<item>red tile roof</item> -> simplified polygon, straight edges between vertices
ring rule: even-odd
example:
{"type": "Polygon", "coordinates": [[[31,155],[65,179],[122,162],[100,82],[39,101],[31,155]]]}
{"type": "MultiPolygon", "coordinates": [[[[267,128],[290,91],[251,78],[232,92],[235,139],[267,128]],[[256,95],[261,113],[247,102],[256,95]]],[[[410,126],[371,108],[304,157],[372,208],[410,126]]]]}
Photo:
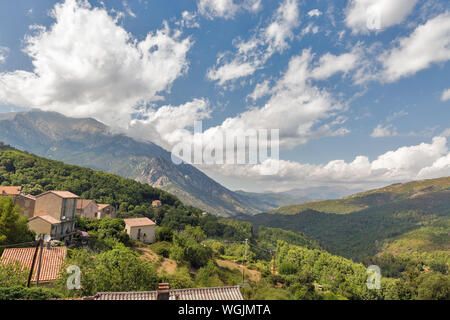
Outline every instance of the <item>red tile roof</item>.
{"type": "MultiPolygon", "coordinates": [[[[243,297],[238,286],[231,286],[229,287],[219,287],[201,288],[181,289],[169,290],[169,300],[243,300],[243,297]]],[[[97,292],[93,298],[94,300],[157,300],[157,291],[143,291],[141,292],[97,292]]],[[[84,298],[87,299],[92,299],[92,298],[84,298]]]]}
{"type": "Polygon", "coordinates": [[[78,198],[78,196],[68,191],[55,191],[51,190],[53,191],[48,191],[38,195],[35,197],[40,197],[46,194],[51,193],[52,193],[60,197],[65,198],[78,198]]]}
{"type": "MultiPolygon", "coordinates": [[[[60,278],[60,270],[65,261],[67,251],[67,247],[53,247],[49,250],[44,247],[42,253],[42,263],[39,280],[43,282],[48,281],[52,281],[60,278]]],[[[4,264],[5,264],[17,261],[24,267],[31,269],[31,266],[35,248],[31,247],[32,248],[8,248],[4,250],[0,260],[4,264]]],[[[36,262],[34,271],[33,272],[32,281],[36,282],[36,278],[38,267],[38,263],[36,262]]]]}
{"type": "Polygon", "coordinates": [[[21,186],[0,186],[0,195],[19,195],[21,190],[21,186]]]}
{"type": "Polygon", "coordinates": [[[130,218],[128,219],[123,219],[126,225],[133,227],[140,226],[150,226],[157,225],[153,221],[147,218],[130,218]]]}

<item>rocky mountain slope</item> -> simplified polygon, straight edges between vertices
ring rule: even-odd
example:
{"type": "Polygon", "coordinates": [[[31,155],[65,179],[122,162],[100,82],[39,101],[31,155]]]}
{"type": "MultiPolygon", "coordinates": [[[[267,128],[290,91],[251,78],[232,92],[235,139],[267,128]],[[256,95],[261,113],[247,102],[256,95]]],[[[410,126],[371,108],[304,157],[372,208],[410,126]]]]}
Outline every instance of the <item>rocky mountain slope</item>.
{"type": "MultiPolygon", "coordinates": [[[[185,203],[215,214],[223,216],[232,216],[236,214],[255,214],[261,211],[259,206],[253,207],[249,205],[250,199],[244,195],[236,193],[224,187],[194,167],[187,164],[175,165],[171,160],[170,153],[153,143],[138,141],[124,135],[112,133],[109,127],[93,119],[88,118],[82,119],[66,117],[58,113],[33,110],[26,112],[0,114],[0,140],[19,149],[28,151],[41,156],[91,168],[106,171],[152,185],[174,194],[185,203]]],[[[274,204],[270,210],[279,206],[274,204]]]]}

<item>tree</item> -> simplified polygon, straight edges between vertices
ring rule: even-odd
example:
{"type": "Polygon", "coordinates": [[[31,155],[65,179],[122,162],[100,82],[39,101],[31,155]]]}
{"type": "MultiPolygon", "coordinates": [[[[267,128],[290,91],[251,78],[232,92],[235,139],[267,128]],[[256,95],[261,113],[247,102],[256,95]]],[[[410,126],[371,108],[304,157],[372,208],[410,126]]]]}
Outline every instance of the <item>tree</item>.
{"type": "Polygon", "coordinates": [[[69,295],[92,295],[97,292],[120,291],[147,291],[156,289],[158,282],[156,270],[154,266],[147,261],[138,257],[136,253],[119,243],[111,250],[103,252],[99,254],[94,254],[85,250],[74,250],[72,257],[68,259],[67,265],[75,265],[80,267],[81,271],[81,290],[67,292],[66,285],[68,274],[63,273],[64,277],[59,282],[59,287],[69,295]]]}
{"type": "Polygon", "coordinates": [[[21,216],[18,211],[19,211],[18,207],[14,205],[13,201],[10,197],[6,198],[0,197],[0,244],[13,244],[33,241],[34,237],[32,232],[28,228],[27,223],[27,219],[25,216],[21,216]]]}
{"type": "Polygon", "coordinates": [[[29,270],[23,267],[17,262],[13,263],[3,264],[0,258],[0,287],[25,286],[27,282],[29,270]]]}
{"type": "Polygon", "coordinates": [[[450,276],[446,276],[440,273],[434,272],[427,272],[429,273],[422,274],[419,278],[419,285],[417,291],[417,298],[421,300],[450,300],[450,276]]]}

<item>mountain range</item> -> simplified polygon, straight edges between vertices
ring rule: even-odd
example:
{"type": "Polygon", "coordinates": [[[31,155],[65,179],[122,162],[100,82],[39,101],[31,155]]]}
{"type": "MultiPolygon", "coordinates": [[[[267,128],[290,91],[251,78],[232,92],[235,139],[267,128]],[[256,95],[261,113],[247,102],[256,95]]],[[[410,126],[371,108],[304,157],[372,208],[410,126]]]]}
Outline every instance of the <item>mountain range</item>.
{"type": "Polygon", "coordinates": [[[252,216],[241,216],[240,219],[251,222],[256,226],[274,227],[303,233],[319,242],[322,247],[333,253],[357,260],[385,251],[392,251],[399,252],[399,246],[403,250],[408,250],[419,247],[426,248],[439,248],[448,253],[450,246],[450,239],[449,230],[444,228],[450,224],[450,176],[437,179],[432,179],[391,185],[386,187],[358,193],[336,200],[319,201],[302,204],[284,206],[274,210],[252,216]]]}
{"type": "Polygon", "coordinates": [[[234,192],[221,185],[193,166],[185,163],[177,165],[172,162],[170,152],[151,142],[138,141],[123,134],[113,133],[111,128],[92,118],[71,118],[55,112],[47,112],[36,110],[21,112],[15,112],[0,114],[0,141],[10,145],[21,150],[25,150],[44,157],[117,174],[123,177],[131,178],[169,192],[175,195],[186,204],[194,206],[211,213],[222,216],[232,216],[238,214],[250,215],[274,209],[280,206],[297,203],[303,203],[311,199],[281,194],[255,194],[243,192],[234,192]]]}

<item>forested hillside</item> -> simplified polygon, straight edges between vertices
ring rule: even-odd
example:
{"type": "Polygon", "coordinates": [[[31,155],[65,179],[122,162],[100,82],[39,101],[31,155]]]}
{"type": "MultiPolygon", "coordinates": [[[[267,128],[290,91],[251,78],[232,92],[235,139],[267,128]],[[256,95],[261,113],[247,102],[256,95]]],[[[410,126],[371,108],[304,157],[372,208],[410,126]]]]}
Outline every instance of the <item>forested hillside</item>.
{"type": "MultiPolygon", "coordinates": [[[[315,202],[302,205],[283,207],[269,213],[260,214],[253,217],[240,217],[244,220],[252,222],[257,226],[261,225],[303,232],[308,236],[319,241],[322,246],[333,253],[359,260],[373,255],[382,250],[383,243],[407,233],[431,224],[437,226],[447,222],[450,215],[450,178],[442,178],[394,185],[384,188],[357,194],[343,199],[315,202]]],[[[448,234],[439,238],[440,244],[448,247],[450,240],[448,234]]],[[[411,237],[403,241],[414,241],[411,237]]]]}
{"type": "MultiPolygon", "coordinates": [[[[76,228],[89,233],[88,241],[76,237],[74,247],[69,249],[66,263],[61,270],[62,277],[50,288],[26,288],[27,272],[14,265],[0,265],[0,299],[31,298],[35,299],[87,297],[101,291],[128,291],[155,290],[159,282],[169,282],[172,288],[183,288],[240,285],[245,299],[450,299],[450,285],[448,251],[439,249],[434,244],[445,245],[445,214],[440,217],[444,221],[434,224],[437,215],[424,214],[410,203],[403,203],[403,207],[391,207],[389,212],[402,211],[395,215],[385,215],[374,212],[357,212],[343,215],[306,211],[299,215],[316,222],[318,216],[337,240],[347,237],[337,229],[350,224],[356,230],[364,228],[377,235],[388,232],[391,224],[398,220],[406,231],[429,215],[431,224],[423,224],[416,234],[407,234],[394,240],[378,255],[368,257],[359,263],[326,251],[320,244],[303,233],[261,226],[255,229],[252,223],[202,214],[201,210],[185,206],[175,197],[165,192],[132,180],[39,157],[0,146],[0,183],[6,185],[22,185],[25,192],[36,193],[52,189],[70,190],[84,197],[112,203],[119,207],[119,219],[77,219],[76,228]],[[149,217],[157,223],[156,242],[148,245],[131,240],[125,231],[123,217],[143,217],[149,217]],[[423,255],[407,252],[404,256],[394,251],[399,241],[423,234],[423,242],[417,245],[424,251],[423,255]],[[77,290],[67,290],[65,268],[70,265],[80,266],[82,287],[77,290]],[[367,287],[367,267],[370,263],[380,265],[382,274],[381,287],[375,290],[367,287]],[[155,210],[148,204],[154,199],[161,199],[165,204],[155,210]],[[339,219],[360,215],[359,225],[339,219]],[[375,215],[376,220],[363,220],[375,215]],[[430,248],[437,249],[430,254],[430,248]]],[[[10,198],[0,198],[0,246],[32,241],[33,236],[10,198]]],[[[422,209],[446,207],[440,202],[416,198],[422,209]]],[[[368,243],[363,236],[350,239],[357,250],[363,250],[368,243]]],[[[266,214],[262,217],[278,217],[281,225],[296,216],[266,214]]],[[[318,224],[311,224],[315,226],[307,231],[319,230],[318,224]]],[[[350,249],[336,242],[336,248],[350,249]]],[[[373,236],[366,233],[368,240],[373,236]]],[[[291,223],[290,227],[299,228],[291,223]]]]}

